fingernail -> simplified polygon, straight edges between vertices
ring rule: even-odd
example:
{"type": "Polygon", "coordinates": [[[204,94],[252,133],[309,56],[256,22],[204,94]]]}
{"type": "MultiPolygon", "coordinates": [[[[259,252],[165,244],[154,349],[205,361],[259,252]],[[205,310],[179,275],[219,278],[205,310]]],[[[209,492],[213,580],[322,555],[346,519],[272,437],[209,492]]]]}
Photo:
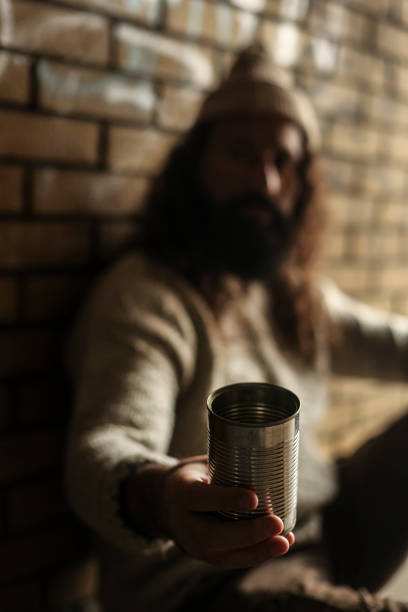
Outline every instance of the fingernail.
{"type": "Polygon", "coordinates": [[[276,524],[276,522],[270,522],[268,526],[268,533],[271,535],[278,535],[282,532],[282,528],[281,526],[276,524]]]}
{"type": "Polygon", "coordinates": [[[279,534],[283,531],[284,525],[284,524],[281,518],[276,515],[274,515],[277,520],[278,518],[278,529],[279,529],[277,533],[279,533],[279,534]]]}

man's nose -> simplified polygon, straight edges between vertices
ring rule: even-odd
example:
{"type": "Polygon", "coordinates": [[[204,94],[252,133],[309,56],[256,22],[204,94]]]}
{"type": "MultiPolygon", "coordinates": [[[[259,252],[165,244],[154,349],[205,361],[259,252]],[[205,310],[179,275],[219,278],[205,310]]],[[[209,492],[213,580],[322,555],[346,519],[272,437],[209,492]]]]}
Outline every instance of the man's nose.
{"type": "Polygon", "coordinates": [[[275,163],[271,160],[266,159],[259,163],[256,169],[254,167],[253,177],[254,183],[253,187],[259,192],[268,197],[275,197],[280,194],[282,186],[281,177],[275,163]]]}
{"type": "Polygon", "coordinates": [[[273,197],[279,195],[281,191],[282,185],[281,176],[278,169],[273,161],[265,161],[263,170],[264,176],[265,188],[268,196],[273,197]]]}

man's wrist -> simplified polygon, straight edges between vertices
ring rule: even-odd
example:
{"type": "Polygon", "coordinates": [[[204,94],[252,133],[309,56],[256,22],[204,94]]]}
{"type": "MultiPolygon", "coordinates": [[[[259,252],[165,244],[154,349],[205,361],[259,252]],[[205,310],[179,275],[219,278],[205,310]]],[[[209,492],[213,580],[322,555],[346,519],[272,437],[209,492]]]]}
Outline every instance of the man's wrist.
{"type": "Polygon", "coordinates": [[[155,463],[146,463],[136,467],[128,477],[122,481],[120,489],[120,514],[125,524],[134,531],[150,537],[169,537],[163,497],[165,480],[172,468],[166,465],[155,463]]]}

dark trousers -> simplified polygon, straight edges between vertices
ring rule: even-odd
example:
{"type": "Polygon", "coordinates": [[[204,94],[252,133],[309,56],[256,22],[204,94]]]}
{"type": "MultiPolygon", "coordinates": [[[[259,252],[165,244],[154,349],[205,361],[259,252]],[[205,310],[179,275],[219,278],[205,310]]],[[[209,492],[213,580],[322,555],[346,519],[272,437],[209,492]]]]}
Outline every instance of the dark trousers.
{"type": "Polygon", "coordinates": [[[343,583],[355,587],[365,587],[372,591],[378,590],[392,575],[405,558],[408,551],[408,413],[394,423],[380,435],[366,442],[354,455],[339,462],[340,493],[336,501],[326,509],[324,526],[325,540],[331,571],[337,583],[343,583]]]}

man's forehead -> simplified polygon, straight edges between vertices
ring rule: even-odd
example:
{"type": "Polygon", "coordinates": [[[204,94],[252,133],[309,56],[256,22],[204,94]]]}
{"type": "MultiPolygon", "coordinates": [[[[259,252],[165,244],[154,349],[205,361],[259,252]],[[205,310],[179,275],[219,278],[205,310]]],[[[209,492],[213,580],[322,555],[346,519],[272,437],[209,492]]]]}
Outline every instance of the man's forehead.
{"type": "Polygon", "coordinates": [[[260,145],[277,144],[281,144],[287,147],[295,153],[301,155],[304,149],[304,142],[303,135],[299,127],[293,122],[281,116],[261,115],[259,116],[238,116],[225,118],[214,123],[212,133],[214,138],[218,141],[235,142],[240,140],[260,145]]]}

